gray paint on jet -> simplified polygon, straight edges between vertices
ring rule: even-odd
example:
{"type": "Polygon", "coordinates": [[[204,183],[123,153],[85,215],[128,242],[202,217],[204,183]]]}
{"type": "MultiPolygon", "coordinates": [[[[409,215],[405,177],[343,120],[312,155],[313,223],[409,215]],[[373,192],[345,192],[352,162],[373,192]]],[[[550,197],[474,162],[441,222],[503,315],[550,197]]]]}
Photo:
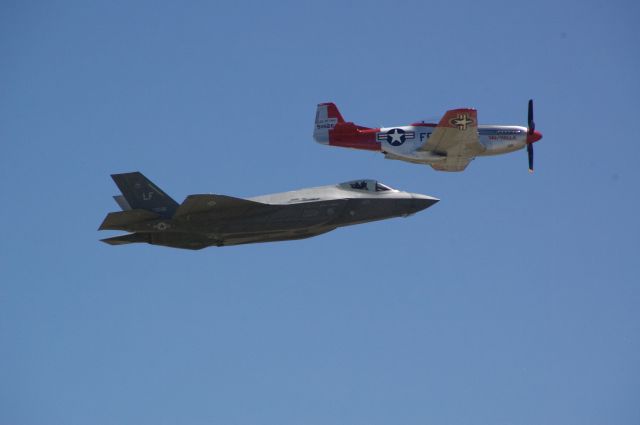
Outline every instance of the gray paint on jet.
{"type": "Polygon", "coordinates": [[[407,216],[422,210],[436,203],[438,199],[429,196],[395,190],[373,180],[358,180],[335,185],[311,188],[244,199],[220,195],[189,195],[180,206],[160,189],[139,172],[111,175],[121,191],[125,202],[118,196],[115,201],[125,210],[108,214],[98,230],[122,230],[132,233],[101,240],[112,245],[135,243],[145,243],[185,249],[200,249],[210,246],[221,246],[251,243],[302,239],[322,234],[340,227],[397,217],[407,216]]]}

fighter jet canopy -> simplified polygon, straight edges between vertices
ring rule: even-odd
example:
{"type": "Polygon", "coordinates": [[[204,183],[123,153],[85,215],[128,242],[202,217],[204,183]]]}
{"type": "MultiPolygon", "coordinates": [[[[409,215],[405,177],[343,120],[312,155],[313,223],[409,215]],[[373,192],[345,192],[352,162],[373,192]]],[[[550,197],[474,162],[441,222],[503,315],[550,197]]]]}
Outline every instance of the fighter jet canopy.
{"type": "Polygon", "coordinates": [[[342,183],[338,185],[340,188],[348,190],[356,190],[361,191],[376,192],[391,191],[395,190],[375,180],[367,179],[362,180],[356,180],[342,183]]]}

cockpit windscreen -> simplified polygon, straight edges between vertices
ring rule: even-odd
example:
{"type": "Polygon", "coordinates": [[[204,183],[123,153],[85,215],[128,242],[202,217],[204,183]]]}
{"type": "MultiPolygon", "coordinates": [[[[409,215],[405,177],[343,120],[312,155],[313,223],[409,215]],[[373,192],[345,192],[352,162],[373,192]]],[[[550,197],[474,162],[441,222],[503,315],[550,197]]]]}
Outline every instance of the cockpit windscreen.
{"type": "Polygon", "coordinates": [[[346,189],[363,191],[376,192],[380,192],[393,190],[393,189],[385,185],[374,180],[356,180],[344,183],[339,186],[346,189]]]}

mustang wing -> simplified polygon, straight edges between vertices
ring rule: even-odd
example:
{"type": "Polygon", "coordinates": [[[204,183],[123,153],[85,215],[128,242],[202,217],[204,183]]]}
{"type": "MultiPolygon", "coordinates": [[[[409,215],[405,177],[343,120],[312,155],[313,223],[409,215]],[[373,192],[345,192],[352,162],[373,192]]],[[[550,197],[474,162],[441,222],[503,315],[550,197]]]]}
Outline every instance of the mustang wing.
{"type": "Polygon", "coordinates": [[[445,171],[462,171],[475,156],[483,152],[485,148],[479,141],[477,125],[477,111],[474,109],[456,109],[447,111],[429,138],[418,150],[421,151],[431,151],[437,154],[446,156],[446,160],[431,164],[434,169],[445,171]]]}
{"type": "Polygon", "coordinates": [[[455,157],[447,157],[444,161],[429,163],[432,168],[439,171],[448,171],[453,172],[462,171],[466,168],[473,158],[455,157]]]}

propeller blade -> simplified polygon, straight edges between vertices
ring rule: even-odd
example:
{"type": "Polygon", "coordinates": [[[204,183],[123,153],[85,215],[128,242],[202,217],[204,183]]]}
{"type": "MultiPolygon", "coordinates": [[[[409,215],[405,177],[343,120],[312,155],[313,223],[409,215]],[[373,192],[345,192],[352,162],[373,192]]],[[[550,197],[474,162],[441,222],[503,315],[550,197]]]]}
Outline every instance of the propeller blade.
{"type": "Polygon", "coordinates": [[[528,103],[528,133],[532,135],[535,130],[535,126],[533,110],[533,101],[531,98],[528,103]]]}
{"type": "Polygon", "coordinates": [[[532,173],[533,173],[534,169],[533,168],[533,161],[534,157],[533,148],[533,144],[529,143],[528,145],[527,143],[527,150],[528,158],[529,172],[532,173]]]}

